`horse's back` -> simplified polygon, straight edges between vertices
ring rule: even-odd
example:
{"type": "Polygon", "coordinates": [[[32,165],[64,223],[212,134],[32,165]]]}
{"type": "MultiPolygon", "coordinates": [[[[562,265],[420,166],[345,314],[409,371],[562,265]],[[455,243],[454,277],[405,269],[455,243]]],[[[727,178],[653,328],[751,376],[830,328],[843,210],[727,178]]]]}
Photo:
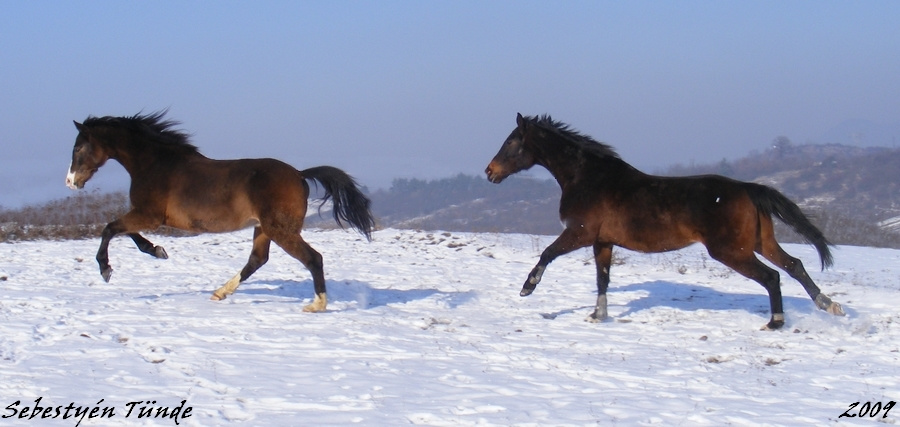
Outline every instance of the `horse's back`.
{"type": "MultiPolygon", "coordinates": [[[[696,242],[704,242],[725,235],[734,235],[757,231],[745,229],[747,224],[756,228],[757,211],[747,192],[745,183],[717,175],[710,175],[683,177],[662,177],[643,174],[631,179],[621,179],[614,185],[595,186],[595,197],[568,197],[568,212],[580,211],[579,221],[596,229],[599,241],[606,241],[633,250],[645,252],[660,252],[680,249],[696,242]],[[575,209],[571,207],[579,203],[585,206],[575,209]]],[[[561,204],[561,217],[564,211],[561,204]]]]}

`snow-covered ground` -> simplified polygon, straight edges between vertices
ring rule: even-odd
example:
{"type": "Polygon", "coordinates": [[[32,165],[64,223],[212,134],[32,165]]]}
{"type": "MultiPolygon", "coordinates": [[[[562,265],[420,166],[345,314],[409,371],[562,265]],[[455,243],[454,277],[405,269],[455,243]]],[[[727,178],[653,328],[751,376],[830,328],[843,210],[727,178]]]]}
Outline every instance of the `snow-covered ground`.
{"type": "Polygon", "coordinates": [[[584,323],[595,299],[594,268],[588,251],[575,252],[552,263],[532,297],[518,297],[522,281],[552,237],[381,230],[370,244],[353,232],[306,230],[303,236],[324,255],[330,310],[319,315],[301,312],[313,295],[309,272],[273,244],[271,261],[224,301],[209,301],[210,293],[240,270],[249,254],[251,229],[235,233],[182,238],[147,236],[167,249],[170,259],[159,261],[137,251],[129,238],[116,238],[111,246],[112,282],[103,283],[93,257],[99,240],[0,244],[0,403],[0,424],[39,426],[156,425],[403,425],[803,425],[897,423],[900,409],[872,418],[838,418],[855,402],[885,405],[900,398],[900,251],[851,247],[835,249],[836,268],[819,273],[816,254],[810,246],[786,245],[787,251],[803,259],[814,280],[849,313],[843,318],[817,311],[799,284],[783,274],[787,326],[776,332],[758,330],[770,317],[765,290],[705,256],[702,246],[655,256],[618,251],[609,296],[611,321],[599,324],[584,323]],[[137,418],[149,401],[152,407],[180,408],[178,417],[137,418]],[[113,411],[113,416],[74,418],[77,408],[113,411]],[[37,398],[48,411],[30,419],[37,398]]]}

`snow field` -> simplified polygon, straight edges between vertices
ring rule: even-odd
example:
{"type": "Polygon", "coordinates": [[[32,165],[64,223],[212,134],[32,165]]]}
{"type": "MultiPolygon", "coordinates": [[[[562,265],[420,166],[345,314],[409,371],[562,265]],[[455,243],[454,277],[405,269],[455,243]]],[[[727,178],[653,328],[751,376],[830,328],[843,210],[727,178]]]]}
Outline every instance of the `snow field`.
{"type": "MultiPolygon", "coordinates": [[[[179,425],[706,425],[895,424],[900,412],[877,418],[837,418],[855,402],[897,401],[900,354],[897,301],[900,251],[851,247],[835,249],[836,268],[821,273],[813,247],[786,244],[786,251],[803,260],[816,283],[846,309],[848,316],[839,318],[817,310],[798,283],[782,273],[786,326],[777,332],[758,330],[768,319],[768,300],[763,288],[710,259],[700,245],[668,254],[646,255],[617,250],[609,294],[610,321],[596,325],[584,322],[596,299],[595,270],[587,249],[560,258],[550,265],[532,297],[518,297],[521,284],[552,236],[427,232],[381,229],[370,244],[353,232],[305,230],[304,238],[324,256],[329,300],[328,313],[302,313],[302,307],[312,301],[312,281],[304,267],[273,244],[270,261],[225,301],[209,301],[210,293],[239,271],[249,255],[251,231],[183,238],[147,236],[168,251],[170,260],[157,260],[139,252],[128,238],[116,238],[111,245],[112,282],[104,284],[93,258],[100,240],[0,244],[0,416],[30,405],[40,396],[44,405],[114,406],[116,417],[85,419],[80,425],[176,425],[172,419],[124,417],[128,401],[152,401],[171,408],[185,399],[193,414],[179,425]]],[[[76,425],[72,419],[26,420],[13,416],[1,421],[11,425],[76,425]]]]}

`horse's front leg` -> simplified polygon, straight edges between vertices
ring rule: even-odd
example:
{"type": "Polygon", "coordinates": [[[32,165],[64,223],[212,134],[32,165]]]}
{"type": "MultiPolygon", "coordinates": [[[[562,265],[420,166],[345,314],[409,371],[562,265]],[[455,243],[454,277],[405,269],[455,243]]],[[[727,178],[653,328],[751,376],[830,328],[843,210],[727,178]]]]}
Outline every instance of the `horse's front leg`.
{"type": "Polygon", "coordinates": [[[107,284],[110,280],[113,269],[109,264],[108,249],[109,244],[113,237],[125,231],[121,218],[108,224],[103,230],[101,234],[101,242],[96,257],[100,269],[100,273],[104,280],[107,284]]]}
{"type": "Polygon", "coordinates": [[[566,228],[561,235],[542,252],[539,261],[529,274],[520,292],[520,296],[528,296],[533,292],[540,281],[545,270],[548,265],[559,256],[569,253],[577,249],[588,246],[590,243],[582,229],[578,231],[574,231],[570,228],[566,228]]]}
{"type": "MultiPolygon", "coordinates": [[[[113,237],[122,233],[137,234],[137,231],[156,228],[161,224],[151,217],[134,211],[131,211],[122,217],[108,224],[101,233],[101,242],[96,256],[99,266],[101,275],[105,282],[109,282],[113,268],[109,265],[108,248],[109,244],[113,237]]],[[[150,242],[138,235],[142,241],[144,241],[152,246],[150,242]]],[[[135,244],[141,245],[136,239],[135,244]]],[[[164,249],[161,253],[165,254],[164,249]]]]}
{"type": "Polygon", "coordinates": [[[608,318],[607,303],[607,291],[610,280],[610,270],[612,255],[612,244],[595,243],[593,247],[594,254],[597,271],[597,281],[598,295],[594,312],[585,319],[586,322],[597,323],[603,321],[608,318]]]}
{"type": "Polygon", "coordinates": [[[163,247],[155,245],[139,233],[129,233],[128,236],[131,237],[135,244],[141,252],[145,253],[160,259],[168,259],[168,256],[163,247]]]}

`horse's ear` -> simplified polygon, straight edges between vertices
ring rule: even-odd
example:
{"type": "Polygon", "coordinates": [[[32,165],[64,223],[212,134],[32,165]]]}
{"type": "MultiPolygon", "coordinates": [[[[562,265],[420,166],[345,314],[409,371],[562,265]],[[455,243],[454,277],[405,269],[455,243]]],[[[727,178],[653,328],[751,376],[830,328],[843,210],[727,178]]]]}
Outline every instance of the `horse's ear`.
{"type": "Polygon", "coordinates": [[[522,117],[521,113],[517,113],[517,117],[516,119],[519,129],[524,130],[525,130],[527,122],[523,116],[522,117]]]}
{"type": "Polygon", "coordinates": [[[79,132],[82,132],[86,130],[86,128],[83,124],[73,120],[73,122],[76,128],[79,132]]]}

